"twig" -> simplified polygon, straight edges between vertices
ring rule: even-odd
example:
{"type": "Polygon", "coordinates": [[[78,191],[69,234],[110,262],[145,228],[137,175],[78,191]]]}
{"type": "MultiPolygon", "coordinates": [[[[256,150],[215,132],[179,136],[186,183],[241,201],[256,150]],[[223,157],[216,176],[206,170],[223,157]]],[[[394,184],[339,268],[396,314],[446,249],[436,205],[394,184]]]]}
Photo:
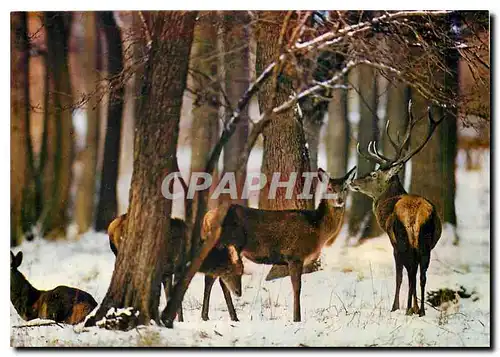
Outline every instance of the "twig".
{"type": "Polygon", "coordinates": [[[63,326],[57,322],[50,322],[46,323],[34,324],[20,325],[16,325],[11,327],[14,328],[32,328],[36,327],[49,326],[56,325],[60,327],[60,328],[64,328],[64,326],[63,326]]]}

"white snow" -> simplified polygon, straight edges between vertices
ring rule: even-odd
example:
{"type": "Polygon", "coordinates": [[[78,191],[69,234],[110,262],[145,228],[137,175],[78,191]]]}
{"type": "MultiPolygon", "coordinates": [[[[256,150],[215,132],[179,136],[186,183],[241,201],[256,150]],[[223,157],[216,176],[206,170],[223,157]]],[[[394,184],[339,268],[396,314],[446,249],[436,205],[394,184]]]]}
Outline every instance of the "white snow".
{"type": "MultiPolygon", "coordinates": [[[[459,246],[452,245],[453,230],[445,225],[442,238],[434,250],[428,274],[427,291],[443,288],[458,288],[461,284],[469,291],[475,290],[480,300],[462,299],[445,311],[439,311],[427,304],[425,317],[405,316],[407,280],[404,275],[400,301],[401,310],[389,313],[394,293],[395,277],[391,246],[386,235],[369,241],[360,247],[348,247],[345,243],[345,227],[334,245],[322,251],[323,271],[303,275],[301,299],[303,321],[299,323],[292,322],[293,299],[290,279],[286,278],[268,282],[264,280],[271,266],[257,265],[246,261],[242,298],[233,298],[240,322],[230,320],[220,287],[215,283],[212,293],[210,309],[210,321],[201,321],[201,311],[203,292],[203,275],[196,274],[183,300],[185,323],[175,322],[173,330],[158,326],[144,326],[125,332],[60,324],[35,327],[17,327],[49,322],[37,320],[23,321],[10,303],[11,346],[208,346],[313,346],[490,346],[490,206],[489,157],[485,157],[483,171],[465,172],[459,156],[457,176],[457,203],[459,246]]],[[[19,269],[38,289],[50,289],[63,284],[80,288],[90,293],[99,303],[104,298],[112,275],[114,259],[105,234],[88,232],[75,242],[51,242],[39,240],[24,243],[12,252],[23,251],[25,259],[19,269]]],[[[164,309],[165,299],[162,295],[160,309],[164,309]]]]}

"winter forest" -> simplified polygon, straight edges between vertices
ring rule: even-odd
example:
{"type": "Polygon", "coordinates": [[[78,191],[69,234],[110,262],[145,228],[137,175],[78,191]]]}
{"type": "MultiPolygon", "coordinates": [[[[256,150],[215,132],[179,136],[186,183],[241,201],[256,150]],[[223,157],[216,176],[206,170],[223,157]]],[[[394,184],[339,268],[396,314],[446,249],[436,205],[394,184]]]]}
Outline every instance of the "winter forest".
{"type": "Polygon", "coordinates": [[[10,345],[19,347],[491,347],[490,277],[490,16],[489,11],[361,11],[212,11],[11,12],[10,17],[10,345]]]}

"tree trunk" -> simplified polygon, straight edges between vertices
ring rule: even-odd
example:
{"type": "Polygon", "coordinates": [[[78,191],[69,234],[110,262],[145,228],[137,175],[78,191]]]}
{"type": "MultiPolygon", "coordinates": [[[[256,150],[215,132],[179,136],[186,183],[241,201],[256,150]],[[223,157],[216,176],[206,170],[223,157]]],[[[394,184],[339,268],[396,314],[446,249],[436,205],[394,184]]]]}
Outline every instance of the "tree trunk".
{"type": "Polygon", "coordinates": [[[29,84],[29,65],[28,67],[29,55],[26,42],[27,30],[27,13],[16,12],[11,14],[11,109],[10,132],[11,136],[10,147],[11,152],[10,163],[11,170],[10,175],[11,213],[11,246],[15,246],[21,243],[23,235],[24,227],[23,217],[24,213],[24,193],[29,181],[28,161],[26,156],[27,144],[26,137],[29,136],[29,127],[26,127],[26,119],[29,115],[29,91],[25,91],[29,84]]]}
{"type": "MultiPolygon", "coordinates": [[[[224,55],[223,59],[225,91],[233,109],[250,84],[249,62],[250,58],[249,41],[249,33],[248,28],[250,20],[246,11],[232,11],[223,13],[223,51],[224,55]]],[[[225,194],[220,196],[222,202],[229,201],[236,204],[247,205],[246,200],[241,198],[246,176],[246,166],[239,170],[239,159],[245,147],[247,141],[249,120],[248,107],[245,107],[240,114],[241,118],[234,133],[224,147],[224,172],[234,172],[238,195],[238,199],[232,201],[229,195],[225,194]]],[[[226,117],[231,114],[229,109],[226,108],[226,117]]]]}
{"type": "MultiPolygon", "coordinates": [[[[302,191],[302,172],[310,172],[310,166],[303,126],[299,118],[294,114],[294,110],[289,110],[280,114],[265,127],[262,133],[264,138],[263,143],[263,157],[261,171],[267,178],[267,183],[261,191],[259,199],[259,208],[276,210],[295,209],[312,209],[314,204],[313,200],[302,199],[296,198],[302,191]],[[274,198],[268,198],[273,173],[281,173],[280,181],[288,181],[292,173],[297,173],[297,179],[293,189],[291,199],[286,199],[286,188],[279,187],[274,198]]],[[[269,12],[262,12],[263,21],[258,23],[259,27],[256,34],[257,50],[256,66],[258,74],[270,63],[274,60],[279,52],[279,39],[283,20],[286,15],[282,12],[269,12]]],[[[292,80],[284,74],[278,78],[277,88],[273,88],[272,81],[265,82],[258,96],[260,112],[264,112],[271,109],[277,104],[285,102],[292,93],[292,80]]]]}
{"type": "Polygon", "coordinates": [[[307,144],[310,161],[310,167],[312,172],[316,172],[318,168],[318,155],[320,140],[320,135],[323,124],[324,117],[325,111],[316,111],[312,113],[308,113],[304,115],[303,124],[303,128],[307,144]]]}
{"type": "Polygon", "coordinates": [[[328,109],[328,123],[326,137],[327,163],[327,170],[332,177],[342,177],[347,171],[348,159],[349,153],[350,127],[348,119],[347,91],[342,89],[334,90],[328,109]]]}
{"type": "MultiPolygon", "coordinates": [[[[358,127],[358,141],[361,149],[366,150],[369,142],[373,140],[377,141],[378,137],[378,127],[377,106],[378,102],[376,74],[375,70],[369,66],[363,65],[358,67],[359,73],[358,80],[360,111],[360,119],[358,127]]],[[[367,238],[380,235],[382,232],[372,212],[372,198],[357,192],[352,192],[352,203],[348,222],[349,226],[349,237],[355,237],[359,236],[359,242],[367,238]]],[[[358,155],[357,164],[357,178],[373,170],[375,166],[374,163],[369,161],[358,155]]]]}
{"type": "Polygon", "coordinates": [[[96,35],[97,26],[96,21],[96,13],[90,12],[84,12],[85,40],[85,49],[81,58],[83,65],[85,80],[85,89],[87,93],[91,95],[86,108],[87,123],[86,146],[82,153],[82,170],[76,196],[75,209],[75,218],[78,228],[79,234],[86,232],[91,228],[93,220],[95,188],[96,188],[96,171],[98,142],[100,103],[96,89],[99,78],[97,71],[97,52],[98,38],[96,35]]]}
{"type": "MultiPolygon", "coordinates": [[[[212,149],[218,140],[219,134],[218,126],[219,116],[219,93],[217,81],[217,59],[215,55],[217,48],[217,25],[218,19],[215,12],[207,12],[202,14],[195,27],[192,53],[193,87],[196,97],[193,103],[192,117],[191,140],[192,153],[191,158],[191,173],[204,172],[212,149]]],[[[191,237],[197,214],[198,201],[201,195],[207,196],[211,190],[197,191],[192,200],[187,200],[186,220],[188,227],[188,237],[191,237]]],[[[196,235],[191,243],[189,258],[193,258],[199,249],[200,241],[196,235]]],[[[217,167],[211,172],[214,185],[217,181],[217,167]]],[[[207,209],[214,205],[214,200],[209,199],[207,209]]]]}
{"type": "Polygon", "coordinates": [[[60,12],[46,12],[44,16],[45,20],[47,44],[47,56],[50,86],[49,118],[47,138],[47,160],[44,168],[44,193],[45,203],[42,222],[42,228],[46,238],[53,238],[64,237],[68,219],[67,213],[72,173],[72,164],[74,152],[73,141],[74,134],[72,122],[72,96],[68,63],[69,55],[69,42],[71,23],[71,14],[60,12]]]}
{"type": "MultiPolygon", "coordinates": [[[[111,92],[109,96],[106,135],[100,187],[95,226],[96,231],[102,231],[106,230],[109,224],[117,216],[117,184],[119,165],[120,146],[122,119],[124,100],[124,87],[122,82],[114,86],[111,84],[111,92]]],[[[98,14],[105,32],[106,38],[108,57],[108,76],[112,78],[119,75],[123,69],[123,62],[122,43],[120,34],[120,30],[116,23],[112,11],[105,11],[98,14]]]]}
{"type": "Polygon", "coordinates": [[[130,202],[123,246],[119,251],[109,289],[91,324],[105,316],[110,307],[133,307],[139,311],[138,324],[149,324],[151,319],[159,322],[158,310],[164,262],[162,259],[168,254],[170,239],[170,216],[172,203],[160,194],[162,182],[168,173],[173,172],[179,126],[182,98],[186,83],[188,61],[193,35],[196,12],[165,11],[148,14],[155,32],[149,51],[141,94],[142,98],[137,119],[134,143],[134,166],[130,196],[130,202]]]}
{"type": "MultiPolygon", "coordinates": [[[[424,196],[434,204],[443,223],[448,221],[455,229],[457,222],[455,204],[456,185],[455,176],[455,166],[457,151],[457,112],[455,107],[444,110],[437,107],[433,114],[438,118],[444,117],[444,119],[424,148],[411,159],[412,165],[411,193],[424,196]]],[[[458,95],[458,54],[456,50],[448,50],[444,58],[448,72],[436,74],[436,79],[444,81],[444,91],[450,95],[458,95]]],[[[412,91],[413,113],[414,117],[426,116],[428,103],[418,94],[412,91]]],[[[428,120],[422,120],[415,128],[411,138],[411,146],[418,145],[426,135],[428,120]]],[[[458,244],[459,236],[455,233],[453,244],[458,244]]]]}

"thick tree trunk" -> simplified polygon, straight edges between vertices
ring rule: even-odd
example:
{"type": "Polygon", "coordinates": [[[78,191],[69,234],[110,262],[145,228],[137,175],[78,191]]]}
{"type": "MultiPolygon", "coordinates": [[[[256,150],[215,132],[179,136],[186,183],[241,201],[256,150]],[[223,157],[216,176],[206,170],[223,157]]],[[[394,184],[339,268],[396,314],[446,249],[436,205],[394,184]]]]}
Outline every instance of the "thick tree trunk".
{"type": "MultiPolygon", "coordinates": [[[[249,38],[249,32],[248,28],[250,20],[246,11],[232,11],[223,13],[223,51],[224,55],[223,59],[225,92],[233,108],[249,86],[250,82],[249,63],[250,59],[249,38]]],[[[221,202],[230,201],[237,204],[246,205],[246,200],[241,198],[246,176],[246,166],[239,170],[239,160],[247,142],[249,120],[248,107],[246,107],[240,114],[241,118],[234,133],[224,148],[224,172],[234,172],[238,195],[238,199],[232,201],[229,195],[225,194],[221,195],[221,202]]],[[[225,117],[231,114],[227,108],[225,117]]]]}
{"type": "Polygon", "coordinates": [[[47,48],[47,56],[50,86],[49,120],[47,138],[47,160],[44,168],[44,193],[45,203],[42,222],[42,228],[46,238],[53,238],[64,237],[68,219],[67,213],[72,173],[72,164],[74,152],[73,142],[74,136],[72,121],[72,96],[68,63],[69,55],[69,39],[71,23],[71,14],[60,12],[47,12],[44,17],[46,26],[47,48]]]}
{"type": "Polygon", "coordinates": [[[162,182],[168,173],[173,172],[179,126],[182,98],[186,83],[187,67],[193,35],[196,12],[175,12],[166,11],[148,14],[155,29],[155,36],[152,41],[144,77],[144,84],[141,92],[142,98],[136,125],[134,152],[134,168],[130,193],[130,204],[123,248],[119,251],[109,289],[91,324],[102,318],[111,307],[133,307],[139,311],[138,324],[149,324],[150,320],[159,321],[158,310],[164,262],[162,260],[168,253],[170,238],[170,217],[172,202],[161,195],[162,182]]]}
{"type": "MultiPolygon", "coordinates": [[[[102,231],[106,230],[109,224],[117,216],[117,184],[119,165],[120,145],[122,120],[124,100],[124,87],[121,82],[120,84],[112,87],[109,97],[106,134],[100,187],[95,226],[96,231],[102,231]]],[[[105,11],[98,14],[106,35],[108,66],[108,76],[112,78],[119,75],[123,69],[123,64],[122,43],[120,34],[120,30],[116,23],[112,11],[105,11]]]]}
{"type": "MultiPolygon", "coordinates": [[[[416,155],[412,159],[411,193],[421,195],[429,199],[435,206],[443,222],[448,222],[455,228],[457,223],[455,204],[456,185],[455,176],[455,166],[457,151],[457,114],[456,109],[447,109],[435,108],[434,115],[438,118],[446,117],[442,122],[424,148],[416,155]]],[[[458,90],[458,54],[454,51],[450,51],[445,59],[447,66],[448,73],[438,73],[436,77],[444,81],[445,91],[456,94],[458,90]]],[[[413,112],[414,117],[426,116],[428,102],[412,90],[413,112]]],[[[425,136],[428,124],[427,120],[422,120],[415,128],[411,138],[411,146],[418,145],[425,136]]],[[[459,239],[455,231],[454,244],[458,244],[459,239]]]]}
{"type": "MultiPolygon", "coordinates": [[[[259,208],[276,210],[293,209],[312,209],[314,204],[313,200],[302,199],[296,198],[302,191],[302,172],[310,172],[310,164],[306,146],[306,142],[302,123],[292,109],[280,114],[267,125],[262,133],[264,138],[263,147],[263,158],[261,172],[267,177],[267,183],[261,191],[259,199],[259,208]],[[286,199],[286,188],[279,187],[274,198],[269,198],[270,185],[274,173],[281,173],[280,181],[288,181],[292,173],[296,173],[297,179],[293,189],[291,199],[286,199]]],[[[263,21],[259,22],[259,27],[256,34],[257,50],[256,66],[258,74],[270,63],[274,60],[279,52],[279,39],[285,12],[262,12],[263,21]]],[[[260,113],[272,109],[275,105],[285,102],[292,93],[292,80],[283,74],[277,81],[277,88],[273,88],[272,81],[266,82],[258,94],[260,113]]]]}
{"type": "Polygon", "coordinates": [[[88,94],[92,94],[86,106],[87,127],[86,142],[86,146],[82,153],[82,164],[83,168],[77,190],[75,206],[75,218],[78,228],[80,234],[85,232],[91,228],[93,222],[94,202],[96,183],[96,172],[98,143],[100,104],[98,96],[95,92],[99,77],[97,71],[97,47],[98,43],[96,17],[96,13],[88,12],[83,14],[84,18],[85,34],[85,50],[81,58],[83,64],[85,80],[85,89],[88,94]]]}
{"type": "MultiPolygon", "coordinates": [[[[360,119],[358,129],[358,141],[362,150],[366,150],[369,142],[373,140],[377,141],[378,135],[377,105],[378,103],[376,73],[374,69],[369,66],[363,65],[358,67],[359,73],[358,80],[360,111],[360,119]]],[[[365,195],[356,192],[352,192],[352,204],[348,221],[349,227],[349,237],[355,237],[359,236],[360,240],[380,235],[382,231],[378,225],[372,211],[372,199],[365,195]]],[[[369,161],[358,155],[357,166],[357,178],[374,169],[374,163],[369,161]]]]}
{"type": "MultiPolygon", "coordinates": [[[[192,115],[191,142],[192,151],[191,160],[191,173],[204,172],[207,163],[212,149],[218,140],[219,134],[218,126],[219,116],[219,93],[217,81],[217,59],[215,55],[217,48],[217,25],[218,19],[215,12],[207,12],[202,14],[195,27],[192,54],[192,67],[194,71],[192,78],[194,92],[196,96],[193,105],[192,115]]],[[[198,202],[200,195],[208,196],[211,190],[197,191],[192,200],[187,200],[186,220],[188,227],[188,237],[191,237],[197,214],[198,202]]],[[[189,257],[193,258],[199,249],[200,241],[197,236],[191,243],[189,257]]],[[[209,199],[207,209],[213,207],[218,201],[209,199]]],[[[215,168],[212,176],[214,185],[217,181],[217,168],[215,168]]]]}
{"type": "Polygon", "coordinates": [[[340,89],[334,91],[328,109],[328,123],[326,137],[327,163],[327,170],[332,177],[341,177],[347,172],[347,168],[349,152],[350,127],[348,119],[347,94],[346,90],[340,89]]]}
{"type": "Polygon", "coordinates": [[[29,129],[26,125],[26,117],[29,116],[29,92],[25,91],[29,83],[29,73],[27,44],[26,41],[27,32],[26,13],[17,12],[11,14],[11,106],[10,133],[11,137],[10,146],[11,153],[10,162],[11,169],[10,174],[11,216],[10,220],[11,224],[11,234],[10,243],[12,247],[21,243],[23,235],[24,192],[29,181],[29,177],[28,162],[26,154],[27,147],[26,137],[29,136],[29,129]]]}

